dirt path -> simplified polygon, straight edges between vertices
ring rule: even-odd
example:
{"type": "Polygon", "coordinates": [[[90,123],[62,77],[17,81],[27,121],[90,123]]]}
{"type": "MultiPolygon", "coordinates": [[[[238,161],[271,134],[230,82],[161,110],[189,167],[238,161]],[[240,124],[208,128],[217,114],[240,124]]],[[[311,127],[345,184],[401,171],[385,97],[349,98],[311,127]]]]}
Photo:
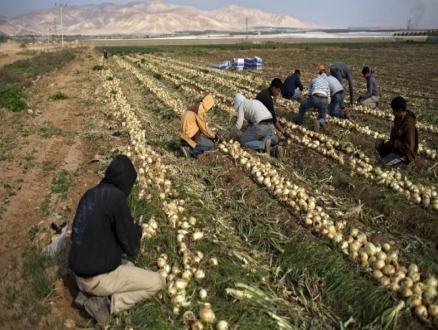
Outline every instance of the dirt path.
{"type": "MultiPolygon", "coordinates": [[[[103,153],[113,145],[118,143],[114,140],[102,139],[105,133],[99,133],[99,124],[103,123],[98,114],[99,104],[94,100],[99,93],[98,74],[90,70],[96,62],[91,56],[91,51],[87,51],[58,72],[45,75],[29,92],[30,98],[27,100],[34,112],[39,112],[43,115],[37,120],[31,112],[12,113],[4,109],[0,110],[1,125],[0,130],[0,141],[1,166],[4,170],[0,172],[0,279],[2,284],[0,290],[0,321],[7,319],[16,312],[17,305],[5,300],[7,290],[20,278],[19,267],[21,254],[29,242],[36,243],[41,247],[49,243],[54,234],[50,228],[52,222],[59,226],[64,222],[70,227],[78,200],[85,191],[99,181],[100,163],[88,163],[99,152],[103,153]],[[69,99],[56,101],[50,100],[49,96],[62,91],[69,99]],[[58,184],[65,184],[63,193],[57,193],[51,188],[58,184]],[[61,180],[56,184],[55,179],[61,180]],[[13,262],[17,257],[18,263],[13,262]]],[[[57,303],[52,305],[51,313],[40,321],[38,328],[51,328],[55,319],[81,319],[79,311],[72,307],[72,296],[75,292],[70,292],[68,287],[69,275],[65,273],[63,278],[55,284],[56,293],[50,297],[57,303]]],[[[10,324],[0,322],[0,328],[10,329],[10,324]]],[[[18,323],[26,325],[24,318],[18,323]]]]}

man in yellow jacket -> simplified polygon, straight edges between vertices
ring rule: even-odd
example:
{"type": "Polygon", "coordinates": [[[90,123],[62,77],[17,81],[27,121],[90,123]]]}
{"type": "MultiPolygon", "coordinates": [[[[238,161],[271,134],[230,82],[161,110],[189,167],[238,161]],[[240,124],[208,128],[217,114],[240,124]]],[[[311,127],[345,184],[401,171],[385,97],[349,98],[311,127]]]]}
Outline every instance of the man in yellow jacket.
{"type": "Polygon", "coordinates": [[[217,135],[208,128],[206,113],[213,107],[214,103],[213,97],[209,94],[208,94],[199,101],[188,108],[184,113],[181,120],[180,132],[181,142],[181,146],[180,148],[185,157],[190,158],[198,155],[206,151],[213,149],[215,143],[218,139],[217,135]]]}

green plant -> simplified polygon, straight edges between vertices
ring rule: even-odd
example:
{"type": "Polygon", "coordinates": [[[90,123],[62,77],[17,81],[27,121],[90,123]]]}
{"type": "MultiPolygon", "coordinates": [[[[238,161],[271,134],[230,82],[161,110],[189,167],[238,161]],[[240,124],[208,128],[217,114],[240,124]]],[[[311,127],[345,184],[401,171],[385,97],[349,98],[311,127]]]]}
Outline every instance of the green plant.
{"type": "Polygon", "coordinates": [[[40,130],[40,136],[43,138],[49,138],[55,135],[60,135],[62,134],[62,130],[60,128],[52,126],[49,126],[45,127],[41,127],[40,130]]]}
{"type": "Polygon", "coordinates": [[[162,75],[158,73],[155,73],[153,76],[155,79],[160,80],[162,79],[162,75]]]}
{"type": "Polygon", "coordinates": [[[65,194],[68,190],[71,184],[72,180],[71,175],[67,170],[63,169],[61,171],[57,177],[53,178],[52,183],[53,185],[51,191],[54,193],[58,193],[65,194]]]}
{"type": "Polygon", "coordinates": [[[94,65],[92,68],[93,71],[99,71],[104,69],[104,66],[102,65],[94,65]]]}
{"type": "Polygon", "coordinates": [[[52,195],[52,193],[50,193],[46,195],[43,201],[40,206],[40,210],[44,213],[48,210],[50,203],[52,195]]]}
{"type": "Polygon", "coordinates": [[[13,86],[7,87],[0,88],[0,106],[9,109],[10,111],[17,112],[24,110],[28,108],[28,106],[26,102],[22,100],[25,96],[21,88],[17,86],[13,86]]]}
{"type": "Polygon", "coordinates": [[[64,100],[70,98],[67,95],[61,92],[58,92],[53,95],[49,97],[51,98],[49,99],[54,100],[64,100]]]}
{"type": "Polygon", "coordinates": [[[262,90],[268,88],[268,85],[265,83],[263,83],[257,87],[259,88],[257,89],[262,90]]]}

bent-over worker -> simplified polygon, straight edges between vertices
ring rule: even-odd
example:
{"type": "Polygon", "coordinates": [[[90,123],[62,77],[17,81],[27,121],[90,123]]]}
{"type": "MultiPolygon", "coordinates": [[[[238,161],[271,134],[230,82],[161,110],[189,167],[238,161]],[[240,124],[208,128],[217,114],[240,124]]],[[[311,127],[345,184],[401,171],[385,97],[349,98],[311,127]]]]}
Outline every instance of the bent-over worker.
{"type": "MultiPolygon", "coordinates": [[[[354,93],[354,89],[353,84],[352,75],[351,71],[345,63],[341,62],[336,62],[331,65],[330,70],[330,74],[336,78],[337,78],[339,82],[343,85],[343,79],[348,79],[350,95],[350,103],[351,107],[353,105],[354,93]]],[[[339,103],[342,111],[345,107],[344,100],[343,100],[339,103]]]]}
{"type": "Polygon", "coordinates": [[[257,150],[264,150],[266,153],[279,158],[284,158],[283,149],[281,146],[277,146],[278,138],[275,133],[272,114],[269,111],[259,100],[249,100],[239,93],[235,95],[234,108],[237,111],[238,115],[236,123],[229,133],[225,136],[227,140],[232,138],[241,130],[244,119],[247,120],[249,126],[241,138],[241,142],[242,146],[257,150]]]}

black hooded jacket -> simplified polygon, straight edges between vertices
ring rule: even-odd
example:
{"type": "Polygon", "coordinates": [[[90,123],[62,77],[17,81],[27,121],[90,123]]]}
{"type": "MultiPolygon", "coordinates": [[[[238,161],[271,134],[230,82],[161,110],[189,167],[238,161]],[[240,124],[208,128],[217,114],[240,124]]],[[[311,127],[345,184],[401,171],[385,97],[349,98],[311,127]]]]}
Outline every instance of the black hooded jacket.
{"type": "Polygon", "coordinates": [[[137,178],[137,174],[132,163],[129,158],[123,155],[119,155],[114,159],[106,170],[104,179],[96,186],[85,193],[80,200],[72,226],[72,245],[68,259],[70,268],[78,277],[91,277],[110,272],[120,266],[123,252],[129,256],[134,256],[139,252],[141,231],[133,220],[128,205],[127,198],[137,178]]]}

